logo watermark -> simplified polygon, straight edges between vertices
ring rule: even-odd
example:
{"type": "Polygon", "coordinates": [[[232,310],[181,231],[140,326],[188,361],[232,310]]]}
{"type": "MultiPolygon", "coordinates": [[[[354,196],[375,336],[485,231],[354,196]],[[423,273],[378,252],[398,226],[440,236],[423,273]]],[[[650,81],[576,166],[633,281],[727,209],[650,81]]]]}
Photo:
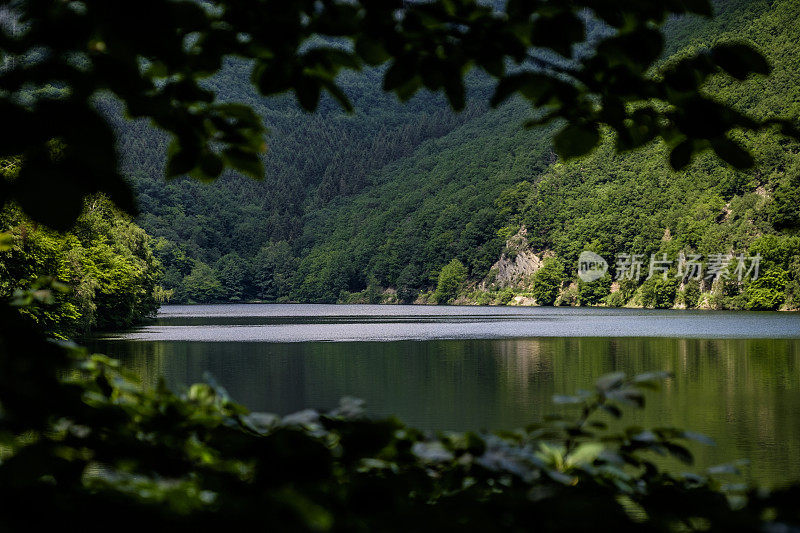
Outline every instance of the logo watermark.
{"type": "MultiPolygon", "coordinates": [[[[660,275],[665,281],[673,270],[675,278],[687,280],[696,280],[707,279],[714,282],[720,279],[736,279],[740,282],[747,278],[754,280],[758,279],[761,256],[757,254],[753,256],[726,254],[709,254],[705,259],[699,254],[679,254],[677,258],[669,258],[667,254],[651,254],[648,262],[645,254],[621,253],[616,256],[614,280],[631,280],[638,281],[644,276],[649,279],[660,275]]],[[[590,251],[583,251],[578,258],[578,277],[585,282],[592,282],[604,276],[608,269],[608,263],[602,256],[590,251]]]]}
{"type": "Polygon", "coordinates": [[[578,277],[585,282],[591,282],[601,278],[605,275],[608,269],[608,264],[604,258],[594,252],[588,251],[584,251],[579,255],[578,277]]]}

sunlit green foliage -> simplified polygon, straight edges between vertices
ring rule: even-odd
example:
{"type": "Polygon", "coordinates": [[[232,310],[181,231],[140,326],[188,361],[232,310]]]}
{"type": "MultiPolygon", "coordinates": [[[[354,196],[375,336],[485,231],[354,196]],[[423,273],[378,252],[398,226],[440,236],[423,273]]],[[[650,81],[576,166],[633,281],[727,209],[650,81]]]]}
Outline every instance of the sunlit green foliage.
{"type": "Polygon", "coordinates": [[[680,280],[673,275],[665,278],[661,276],[654,276],[644,282],[641,287],[640,294],[641,304],[646,307],[661,308],[670,308],[674,306],[678,287],[680,280]]]}
{"type": "Polygon", "coordinates": [[[540,305],[553,305],[558,297],[560,289],[567,278],[563,264],[558,258],[546,258],[541,268],[534,273],[532,281],[533,286],[531,291],[536,302],[540,305]]]}
{"type": "Polygon", "coordinates": [[[186,293],[190,301],[212,302],[221,300],[225,295],[225,291],[222,284],[217,277],[214,269],[203,263],[197,263],[186,277],[184,281],[184,285],[186,293]]]}
{"type": "Polygon", "coordinates": [[[448,303],[454,299],[466,282],[468,273],[466,268],[458,259],[454,259],[443,267],[438,277],[437,288],[433,295],[434,299],[437,303],[448,303]]]}
{"type": "Polygon", "coordinates": [[[697,280],[693,280],[686,283],[680,296],[681,302],[685,308],[695,308],[698,304],[701,293],[700,284],[697,280]]]}
{"type": "Polygon", "coordinates": [[[755,310],[770,310],[777,309],[784,301],[786,297],[786,290],[789,280],[787,272],[779,268],[773,268],[763,273],[759,278],[748,285],[744,292],[747,308],[755,310]]]}
{"type": "Polygon", "coordinates": [[[579,279],[577,283],[577,303],[580,305],[596,305],[600,303],[609,295],[612,282],[612,277],[608,274],[603,275],[605,276],[591,282],[585,282],[579,279]]]}
{"type": "Polygon", "coordinates": [[[11,238],[8,248],[0,253],[0,297],[7,300],[20,291],[48,289],[53,283],[39,278],[45,274],[52,277],[58,289],[51,292],[53,306],[30,308],[24,312],[31,313],[44,331],[62,336],[72,336],[85,333],[92,329],[107,329],[127,327],[154,313],[158,306],[154,295],[161,273],[159,264],[152,253],[149,237],[125,215],[121,214],[104,196],[86,200],[83,211],[70,232],[57,233],[33,222],[13,206],[6,207],[0,215],[0,231],[5,231],[11,238]]]}

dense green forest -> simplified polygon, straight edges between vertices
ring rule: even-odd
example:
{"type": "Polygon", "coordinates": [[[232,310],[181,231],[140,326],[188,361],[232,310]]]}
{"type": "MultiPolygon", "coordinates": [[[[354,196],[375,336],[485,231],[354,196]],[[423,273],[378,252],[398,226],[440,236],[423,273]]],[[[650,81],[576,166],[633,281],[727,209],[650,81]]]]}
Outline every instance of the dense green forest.
{"type": "MultiPolygon", "coordinates": [[[[656,280],[644,284],[635,295],[638,304],[670,308],[675,302],[690,307],[704,305],[720,308],[796,308],[800,306],[800,237],[795,230],[800,222],[797,191],[800,184],[800,161],[798,146],[769,133],[741,136],[754,155],[758,166],[752,171],[735,171],[706,156],[697,159],[683,172],[673,173],[662,163],[667,155],[661,143],[635,153],[615,154],[611,138],[588,158],[566,164],[556,163],[545,173],[504,192],[497,205],[511,213],[508,235],[524,224],[532,250],[551,250],[568,265],[576,265],[580,251],[589,249],[611,260],[621,253],[677,257],[679,253],[698,254],[706,258],[714,254],[762,255],[760,280],[753,283],[719,283],[714,285],[703,279],[705,295],[697,294],[697,288],[656,280]],[[658,289],[657,284],[668,294],[658,302],[648,301],[648,293],[658,289]]],[[[735,36],[756,42],[775,66],[770,80],[754,80],[738,85],[722,75],[713,79],[705,86],[708,93],[762,118],[784,114],[797,115],[800,110],[800,27],[792,22],[800,18],[800,6],[795,2],[774,2],[769,9],[735,30],[735,36]]],[[[732,33],[692,41],[688,50],[731,37],[732,33]]],[[[606,297],[608,303],[620,305],[632,299],[634,286],[626,296],[606,297]]]]}
{"type": "MultiPolygon", "coordinates": [[[[340,74],[341,87],[354,103],[355,114],[347,114],[326,96],[313,116],[298,109],[292,96],[261,98],[249,83],[247,62],[229,59],[220,74],[204,82],[225,100],[245,102],[256,110],[271,131],[263,181],[229,172],[212,184],[186,178],[162,179],[169,139],[143,121],[123,121],[117,101],[105,96],[97,104],[118,130],[123,169],[134,185],[141,214],[135,222],[153,237],[148,245],[162,268],[158,297],[174,302],[250,301],[527,303],[745,308],[797,308],[800,289],[798,282],[797,189],[800,172],[796,145],[768,131],[742,138],[757,158],[757,170],[735,171],[711,155],[702,156],[681,173],[669,170],[666,147],[658,143],[633,153],[615,153],[612,135],[588,158],[566,163],[558,161],[551,147],[552,128],[524,129],[522,125],[529,116],[527,104],[518,98],[494,110],[486,105],[493,87],[486,75],[469,75],[467,109],[455,114],[441,95],[422,92],[405,104],[381,90],[382,68],[340,74]],[[765,249],[762,281],[748,290],[748,283],[701,284],[674,280],[622,285],[610,283],[617,253],[670,255],[753,254],[765,249]],[[512,261],[519,250],[508,241],[523,226],[526,230],[526,250],[540,258],[554,254],[562,268],[538,286],[533,272],[512,282],[494,283],[498,259],[512,261]],[[577,255],[587,249],[605,256],[612,268],[607,280],[585,285],[576,279],[577,255]],[[465,269],[455,285],[445,266],[455,261],[465,269]]],[[[795,2],[719,2],[715,19],[681,18],[668,23],[665,65],[693,51],[733,37],[743,37],[759,46],[773,64],[773,75],[739,84],[719,74],[704,86],[707,92],[761,118],[798,115],[798,8],[795,2]]],[[[81,328],[123,326],[142,313],[96,313],[84,304],[74,304],[83,309],[81,328]]],[[[24,276],[18,273],[4,291],[10,295],[24,276]]],[[[4,225],[20,224],[11,213],[4,225]]],[[[147,273],[153,287],[156,266],[147,273]]]]}
{"type": "MultiPolygon", "coordinates": [[[[11,300],[45,332],[63,338],[74,338],[95,329],[114,329],[132,326],[156,311],[160,303],[171,295],[157,284],[162,274],[160,264],[152,252],[149,236],[126,215],[122,213],[103,195],[86,199],[82,213],[70,231],[56,232],[29,219],[13,204],[0,211],[0,229],[3,233],[3,241],[0,247],[0,298],[11,300]]],[[[18,162],[8,161],[2,165],[2,177],[13,177],[18,171],[18,162]]]]}
{"type": "MultiPolygon", "coordinates": [[[[532,296],[533,277],[513,286],[489,286],[484,282],[519,226],[527,227],[530,249],[538,255],[554,253],[563,264],[558,304],[652,305],[653,282],[610,296],[618,285],[594,286],[591,298],[577,298],[576,260],[581,249],[595,250],[613,263],[616,254],[747,253],[779,244],[782,256],[766,258],[763,268],[773,273],[769,297],[754,300],[745,295],[746,284],[692,286],[669,282],[658,306],[734,308],[797,307],[798,289],[797,240],[787,228],[797,225],[797,146],[768,131],[745,139],[758,161],[758,171],[735,171],[711,155],[703,157],[681,172],[670,171],[664,146],[658,143],[635,153],[615,154],[611,137],[588,159],[562,164],[550,148],[553,128],[523,129],[529,114],[525,103],[515,99],[494,111],[485,106],[491,88],[483,76],[471,75],[467,110],[453,114],[440,96],[422,92],[405,105],[379,90],[380,68],[341,77],[341,85],[354,103],[356,114],[346,114],[324,97],[314,116],[298,110],[290,96],[263,100],[247,83],[246,63],[229,61],[220,75],[207,81],[225,99],[247,102],[263,117],[271,133],[264,180],[258,182],[230,173],[211,185],[187,179],[162,180],[166,139],[143,123],[117,122],[125,169],[133,178],[141,211],[138,222],[154,239],[154,251],[164,266],[164,286],[174,292],[171,302],[262,301],[508,303],[514,295],[532,296]],[[444,300],[436,290],[442,268],[455,259],[466,267],[467,277],[456,292],[444,300]]],[[[706,92],[762,118],[798,112],[798,7],[795,1],[718,2],[715,19],[681,18],[668,23],[665,64],[717,42],[743,37],[759,46],[773,64],[773,76],[734,85],[730,77],[718,74],[705,85],[706,92]]],[[[114,117],[115,102],[103,100],[107,113],[114,117]]]]}

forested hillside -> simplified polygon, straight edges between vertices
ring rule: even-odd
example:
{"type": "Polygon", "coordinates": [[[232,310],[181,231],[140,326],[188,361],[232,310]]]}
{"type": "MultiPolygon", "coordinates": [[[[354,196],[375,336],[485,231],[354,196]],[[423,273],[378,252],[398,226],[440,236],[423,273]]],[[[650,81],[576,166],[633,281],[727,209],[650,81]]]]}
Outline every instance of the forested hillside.
{"type": "Polygon", "coordinates": [[[344,77],[342,84],[356,106],[356,113],[349,116],[325,98],[314,116],[300,111],[289,97],[266,101],[255,95],[248,82],[246,64],[230,63],[221,78],[209,81],[231,100],[247,102],[264,118],[271,134],[264,181],[255,181],[247,177],[229,174],[211,185],[184,178],[164,183],[163,169],[168,140],[146,124],[125,122],[116,115],[114,102],[104,100],[101,104],[123,132],[120,149],[127,174],[132,176],[142,214],[138,222],[158,239],[156,249],[166,268],[165,284],[176,289],[175,300],[273,299],[289,295],[280,282],[276,293],[272,273],[261,274],[273,255],[278,262],[294,265],[294,257],[304,254],[301,240],[307,215],[325,207],[337,198],[352,196],[372,185],[379,170],[391,162],[413,156],[417,147],[427,140],[441,137],[484,114],[491,88],[473,77],[474,103],[461,113],[453,113],[440,95],[424,94],[403,105],[382,91],[377,71],[344,77]]]}
{"type": "MultiPolygon", "coordinates": [[[[576,265],[581,250],[593,250],[612,262],[618,254],[630,253],[673,257],[696,254],[706,258],[715,254],[762,255],[761,282],[753,284],[728,283],[712,287],[709,280],[704,280],[705,299],[679,280],[652,280],[639,289],[638,303],[668,307],[677,302],[691,308],[700,305],[731,308],[774,308],[783,305],[795,309],[800,303],[799,267],[800,241],[796,229],[800,223],[798,188],[800,184],[800,157],[797,146],[770,132],[740,137],[755,156],[756,166],[747,172],[735,171],[709,156],[699,158],[683,172],[673,173],[663,163],[667,155],[661,143],[635,153],[615,154],[611,139],[587,159],[553,166],[545,173],[505,194],[501,204],[513,213],[508,234],[524,224],[532,250],[551,250],[568,265],[576,265]],[[659,290],[666,294],[656,303],[645,294],[659,290]]],[[[743,38],[758,44],[775,67],[770,79],[754,79],[738,85],[729,77],[719,76],[707,83],[706,92],[760,118],[800,115],[800,28],[796,23],[800,15],[798,2],[774,2],[769,9],[732,31],[693,40],[689,48],[708,46],[722,39],[743,38]]],[[[631,286],[627,295],[605,300],[623,304],[635,295],[631,286]]]]}
{"type": "MultiPolygon", "coordinates": [[[[298,111],[291,97],[262,100],[249,87],[247,65],[231,62],[222,75],[208,81],[228,99],[247,103],[263,116],[271,134],[264,181],[229,175],[211,185],[182,178],[164,183],[162,173],[166,140],[141,123],[118,122],[126,172],[133,177],[142,212],[138,223],[155,238],[155,251],[165,268],[164,286],[174,290],[173,301],[416,301],[452,301],[507,302],[512,294],[534,291],[535,280],[476,296],[473,291],[504,251],[507,240],[524,224],[533,253],[554,255],[561,266],[553,280],[566,303],[592,303],[763,308],[792,305],[797,283],[797,239],[789,228],[798,223],[796,146],[768,132],[747,139],[759,162],[755,171],[736,172],[711,156],[698,159],[683,173],[670,172],[665,151],[659,144],[632,154],[614,154],[611,138],[589,158],[566,164],[558,162],[550,147],[550,130],[522,128],[529,114],[525,103],[514,100],[494,111],[486,107],[492,88],[480,77],[471,78],[468,110],[456,115],[448,110],[443,98],[423,93],[404,105],[380,91],[378,71],[343,77],[342,84],[357,110],[349,116],[325,99],[315,116],[298,111]],[[612,260],[617,253],[747,253],[761,249],[782,249],[780,257],[766,258],[764,268],[773,270],[769,297],[752,299],[745,286],[726,286],[702,297],[680,282],[661,287],[628,287],[612,299],[610,282],[583,299],[569,297],[578,252],[590,248],[612,260]],[[465,273],[452,294],[435,293],[443,267],[456,260],[465,273]]],[[[798,6],[796,1],[719,2],[714,20],[684,19],[671,22],[665,62],[722,39],[743,38],[753,41],[773,61],[774,75],[738,87],[721,75],[708,84],[707,91],[761,117],[775,115],[798,116],[798,6]]],[[[113,116],[114,102],[102,103],[113,116]]]]}

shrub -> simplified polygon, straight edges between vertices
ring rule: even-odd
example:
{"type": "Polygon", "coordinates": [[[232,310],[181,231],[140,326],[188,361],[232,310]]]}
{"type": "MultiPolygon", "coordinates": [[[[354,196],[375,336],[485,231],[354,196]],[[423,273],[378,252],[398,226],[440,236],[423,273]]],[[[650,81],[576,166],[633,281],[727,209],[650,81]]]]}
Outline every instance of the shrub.
{"type": "Polygon", "coordinates": [[[789,282],[788,273],[782,269],[773,267],[754,280],[750,281],[745,289],[744,294],[746,301],[745,308],[753,310],[773,310],[777,309],[784,303],[786,296],[785,290],[789,282]]]}
{"type": "Polygon", "coordinates": [[[687,309],[695,308],[698,306],[701,293],[699,282],[695,280],[691,280],[686,283],[682,292],[682,296],[683,302],[687,309]]]}
{"type": "Polygon", "coordinates": [[[563,291],[562,291],[557,301],[557,305],[562,306],[573,306],[578,304],[578,291],[577,286],[571,285],[563,291]]]}
{"type": "Polygon", "coordinates": [[[497,298],[498,303],[502,305],[506,305],[514,298],[515,294],[513,290],[509,286],[499,291],[497,298]]]}
{"type": "Polygon", "coordinates": [[[605,300],[606,304],[610,307],[623,307],[626,305],[627,301],[622,291],[617,291],[608,295],[605,300]]]}
{"type": "Polygon", "coordinates": [[[490,293],[486,291],[475,291],[471,296],[477,305],[489,305],[492,300],[490,293]]]}
{"type": "Polygon", "coordinates": [[[577,301],[578,305],[595,305],[601,302],[605,297],[609,295],[612,281],[610,274],[606,273],[604,276],[591,282],[585,282],[579,279],[577,285],[577,301]]]}
{"type": "Polygon", "coordinates": [[[566,277],[563,263],[557,258],[550,257],[544,260],[542,267],[533,274],[532,279],[533,283],[532,292],[534,298],[539,305],[549,306],[554,304],[564,281],[566,277]]]}
{"type": "Polygon", "coordinates": [[[434,298],[437,303],[447,303],[453,300],[458,294],[463,287],[467,279],[467,269],[458,259],[454,259],[442,268],[438,278],[437,288],[434,294],[434,298]]]}
{"type": "Polygon", "coordinates": [[[676,277],[669,276],[665,279],[660,276],[654,276],[643,283],[641,287],[641,302],[644,307],[663,308],[670,308],[674,306],[679,281],[676,277]]]}

